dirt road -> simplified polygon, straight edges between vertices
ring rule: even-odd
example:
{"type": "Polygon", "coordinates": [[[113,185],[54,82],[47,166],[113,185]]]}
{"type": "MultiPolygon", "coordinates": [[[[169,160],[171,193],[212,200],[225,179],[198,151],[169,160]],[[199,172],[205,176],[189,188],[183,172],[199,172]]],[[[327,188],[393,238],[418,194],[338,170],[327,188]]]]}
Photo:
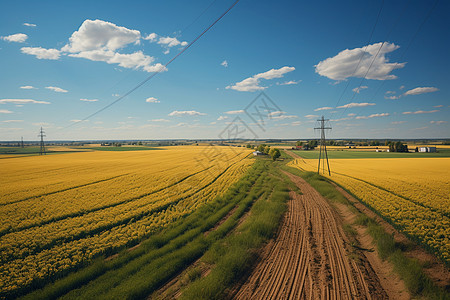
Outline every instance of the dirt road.
{"type": "Polygon", "coordinates": [[[364,255],[351,247],[337,215],[324,198],[306,182],[302,178],[286,173],[301,190],[303,195],[291,192],[291,199],[288,204],[288,210],[275,240],[268,244],[263,253],[261,259],[248,278],[238,289],[231,293],[231,298],[242,299],[388,299],[387,295],[381,286],[377,276],[370,266],[364,255]]]}

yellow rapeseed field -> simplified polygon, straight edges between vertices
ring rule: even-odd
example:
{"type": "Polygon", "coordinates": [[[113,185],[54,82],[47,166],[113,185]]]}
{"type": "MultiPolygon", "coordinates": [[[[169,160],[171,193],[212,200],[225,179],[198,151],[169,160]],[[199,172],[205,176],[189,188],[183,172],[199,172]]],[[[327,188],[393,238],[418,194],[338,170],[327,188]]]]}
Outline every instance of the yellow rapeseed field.
{"type": "Polygon", "coordinates": [[[29,284],[34,280],[42,279],[75,267],[97,256],[141,239],[190,213],[196,208],[223,193],[244,174],[253,161],[247,158],[249,149],[212,146],[176,146],[147,151],[101,151],[1,159],[0,202],[0,291],[10,291],[29,284]]]}
{"type": "MultiPolygon", "coordinates": [[[[380,159],[338,159],[330,160],[332,172],[331,179],[342,186],[412,237],[418,240],[441,256],[445,261],[450,262],[450,158],[394,158],[380,159]]],[[[317,159],[295,159],[290,165],[309,171],[317,171],[317,159]]]]}

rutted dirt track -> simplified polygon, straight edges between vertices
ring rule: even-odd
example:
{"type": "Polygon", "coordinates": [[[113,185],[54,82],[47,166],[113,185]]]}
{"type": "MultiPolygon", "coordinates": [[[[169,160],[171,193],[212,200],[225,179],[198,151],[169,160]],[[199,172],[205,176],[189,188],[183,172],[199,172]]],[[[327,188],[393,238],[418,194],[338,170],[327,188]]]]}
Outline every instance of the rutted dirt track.
{"type": "Polygon", "coordinates": [[[275,240],[268,245],[263,253],[260,261],[249,276],[245,283],[232,293],[231,297],[238,299],[388,299],[387,295],[381,286],[377,276],[363,255],[351,249],[338,217],[325,199],[302,178],[286,173],[301,190],[303,195],[291,192],[291,199],[288,204],[288,210],[275,240]]]}

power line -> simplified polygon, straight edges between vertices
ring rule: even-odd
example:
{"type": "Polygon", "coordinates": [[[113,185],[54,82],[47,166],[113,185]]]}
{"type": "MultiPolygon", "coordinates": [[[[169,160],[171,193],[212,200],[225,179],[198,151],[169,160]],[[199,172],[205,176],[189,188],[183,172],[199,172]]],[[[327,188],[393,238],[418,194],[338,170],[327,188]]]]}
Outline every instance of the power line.
{"type": "Polygon", "coordinates": [[[73,123],[63,128],[66,129],[79,123],[87,120],[105,110],[123,99],[132,93],[150,80],[158,74],[166,69],[167,66],[171,64],[171,63],[188,49],[199,39],[227,14],[240,0],[236,0],[230,7],[211,24],[200,34],[177,54],[170,60],[158,70],[149,76],[141,82],[136,86],[124,94],[114,101],[93,113],[84,118],[73,123]]]}
{"type": "MultiPolygon", "coordinates": [[[[364,49],[361,55],[357,65],[352,74],[350,77],[350,78],[354,76],[356,72],[357,71],[366,51],[368,46],[369,46],[372,39],[373,35],[378,23],[384,4],[384,0],[382,0],[382,3],[377,15],[376,21],[373,27],[368,40],[367,44],[364,49]]],[[[346,85],[337,102],[335,106],[336,107],[337,107],[346,91],[347,90],[350,83],[350,80],[348,80],[346,85]]]]}
{"type": "MultiPolygon", "coordinates": [[[[410,1],[409,0],[405,6],[404,6],[402,11],[401,13],[394,24],[391,28],[386,37],[377,51],[377,52],[373,58],[364,76],[361,80],[358,87],[355,89],[351,99],[349,102],[351,103],[360,89],[370,70],[372,66],[379,54],[381,50],[398,24],[402,16],[406,10],[410,3],[410,1]]],[[[341,113],[337,119],[340,119],[345,113],[348,107],[348,105],[341,113]]],[[[398,63],[398,61],[394,66],[392,70],[394,70],[398,63]]]]}

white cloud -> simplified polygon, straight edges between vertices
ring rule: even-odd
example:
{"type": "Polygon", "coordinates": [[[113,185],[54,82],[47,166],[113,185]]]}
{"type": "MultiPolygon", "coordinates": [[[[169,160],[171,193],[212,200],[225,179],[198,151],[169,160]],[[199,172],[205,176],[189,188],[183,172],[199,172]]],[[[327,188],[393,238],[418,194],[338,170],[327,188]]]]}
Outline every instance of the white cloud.
{"type": "Polygon", "coordinates": [[[36,24],[28,23],[24,22],[26,23],[23,23],[24,26],[31,27],[36,27],[37,25],[36,24]]]}
{"type": "Polygon", "coordinates": [[[157,43],[168,47],[172,47],[180,45],[182,46],[186,46],[187,44],[187,42],[185,41],[182,42],[177,39],[178,38],[172,37],[160,37],[158,42],[157,43]]]}
{"type": "Polygon", "coordinates": [[[286,66],[279,69],[272,69],[268,71],[261,73],[255,75],[251,77],[245,79],[240,82],[238,82],[233,85],[227,86],[226,89],[232,89],[238,91],[244,91],[251,92],[259,90],[263,90],[268,87],[259,86],[260,82],[260,79],[264,79],[268,80],[276,78],[281,78],[287,73],[295,70],[295,68],[286,66]]]}
{"type": "Polygon", "coordinates": [[[227,67],[228,67],[228,63],[227,60],[224,60],[221,64],[222,66],[227,67]]]}
{"type": "Polygon", "coordinates": [[[396,100],[402,97],[402,95],[394,95],[392,96],[384,96],[385,99],[392,100],[396,100]]]}
{"type": "Polygon", "coordinates": [[[374,103],[351,103],[341,106],[336,107],[338,108],[347,108],[360,107],[373,106],[376,104],[374,103]]]}
{"type": "Polygon", "coordinates": [[[240,114],[244,113],[244,110],[236,110],[232,111],[228,111],[224,113],[226,114],[230,114],[232,115],[236,114],[240,114]]]}
{"type": "Polygon", "coordinates": [[[277,83],[277,85],[295,85],[301,82],[303,80],[296,80],[298,81],[290,80],[292,81],[288,81],[281,83],[277,83]]]}
{"type": "Polygon", "coordinates": [[[397,92],[393,91],[386,91],[386,94],[394,94],[397,92]]]}
{"type": "Polygon", "coordinates": [[[153,119],[150,121],[155,122],[171,122],[169,120],[165,119],[153,119]]]}
{"type": "Polygon", "coordinates": [[[50,104],[50,102],[33,100],[34,99],[0,99],[0,104],[12,103],[17,104],[24,104],[28,103],[37,104],[50,104]]]}
{"type": "Polygon", "coordinates": [[[401,90],[405,88],[405,87],[406,86],[402,85],[398,88],[401,90]]]}
{"type": "Polygon", "coordinates": [[[12,111],[3,109],[0,109],[0,113],[7,114],[14,113],[12,111]]]}
{"type": "Polygon", "coordinates": [[[49,86],[44,88],[51,90],[55,92],[63,93],[67,93],[68,91],[59,87],[49,86]]]}
{"type": "Polygon", "coordinates": [[[152,42],[156,41],[157,35],[156,33],[152,33],[143,38],[145,40],[150,40],[148,41],[152,42]]]}
{"type": "Polygon", "coordinates": [[[39,59],[58,60],[60,57],[60,51],[56,49],[47,49],[40,47],[22,47],[21,50],[22,53],[37,56],[35,57],[39,59]]]}
{"type": "Polygon", "coordinates": [[[403,94],[404,96],[413,95],[417,95],[427,93],[435,92],[439,90],[435,87],[418,87],[407,91],[403,94]]]}
{"type": "Polygon", "coordinates": [[[310,119],[316,118],[320,116],[316,115],[306,115],[303,117],[310,119]]]}
{"type": "Polygon", "coordinates": [[[20,89],[38,89],[36,87],[30,86],[20,86],[20,89]]]}
{"type": "Polygon", "coordinates": [[[96,102],[99,100],[97,99],[89,99],[81,98],[80,101],[89,102],[96,102]]]}
{"type": "Polygon", "coordinates": [[[217,121],[221,121],[229,118],[227,117],[229,116],[220,116],[217,120],[217,121]]]}
{"type": "Polygon", "coordinates": [[[75,54],[68,54],[72,57],[76,57],[85,58],[94,61],[101,61],[105,62],[109,64],[117,64],[122,67],[127,68],[132,68],[136,69],[141,68],[146,71],[149,72],[165,71],[167,70],[163,65],[159,63],[152,65],[154,58],[150,56],[145,55],[142,51],[138,51],[130,54],[123,54],[119,53],[109,50],[98,49],[98,50],[85,51],[75,54]]]}
{"type": "Polygon", "coordinates": [[[295,121],[290,124],[293,126],[298,126],[302,124],[302,122],[300,121],[295,121]]]}
{"type": "Polygon", "coordinates": [[[132,43],[139,43],[141,35],[138,30],[133,30],[113,24],[113,23],[100,20],[90,20],[88,19],[83,22],[78,31],[75,31],[69,39],[69,43],[64,46],[61,50],[65,52],[76,53],[101,49],[114,51],[132,43]]]}
{"type": "Polygon", "coordinates": [[[298,116],[294,115],[287,115],[281,114],[283,115],[273,116],[270,118],[277,120],[291,119],[294,118],[298,118],[298,116]]]}
{"type": "Polygon", "coordinates": [[[421,114],[434,113],[439,111],[440,110],[435,110],[427,111],[420,110],[413,112],[407,111],[409,112],[404,112],[401,114],[421,114]]]}
{"type": "MultiPolygon", "coordinates": [[[[75,31],[69,39],[69,43],[64,46],[61,50],[63,52],[69,52],[68,56],[88,59],[94,61],[102,61],[111,64],[117,64],[122,67],[127,68],[141,69],[147,72],[159,72],[167,70],[161,63],[152,64],[155,60],[152,56],[145,55],[142,51],[138,51],[127,54],[118,53],[117,50],[125,47],[131,44],[140,44],[141,35],[139,31],[130,29],[108,22],[100,20],[92,20],[86,19],[77,31],[75,31]]],[[[143,39],[149,39],[150,35],[143,39]]]]}
{"type": "Polygon", "coordinates": [[[7,123],[14,123],[23,122],[23,120],[5,120],[0,122],[7,123]]]}
{"type": "Polygon", "coordinates": [[[315,111],[330,110],[334,108],[332,107],[321,107],[319,108],[313,110],[315,111]]]}
{"type": "Polygon", "coordinates": [[[153,97],[150,97],[146,99],[146,102],[151,103],[160,103],[159,99],[158,101],[157,98],[153,97]]]}
{"type": "Polygon", "coordinates": [[[440,108],[444,106],[442,105],[437,105],[432,107],[436,108],[440,108]]]}
{"type": "Polygon", "coordinates": [[[367,119],[377,117],[382,117],[391,115],[388,113],[378,113],[376,114],[372,114],[368,116],[357,116],[356,119],[367,119]]]}
{"type": "Polygon", "coordinates": [[[167,115],[172,116],[181,116],[185,115],[190,116],[205,115],[207,114],[196,111],[174,111],[167,115]]]}
{"type": "Polygon", "coordinates": [[[405,121],[394,121],[390,123],[396,125],[399,124],[403,124],[407,122],[405,121]]]}
{"type": "Polygon", "coordinates": [[[389,63],[389,60],[384,56],[387,54],[399,48],[396,44],[385,42],[381,50],[379,50],[382,44],[381,42],[364,47],[352,49],[351,50],[347,49],[342,51],[335,56],[326,59],[318,63],[315,67],[316,73],[334,80],[344,80],[352,76],[360,78],[364,77],[367,79],[382,80],[395,79],[398,77],[389,73],[396,69],[404,67],[405,63],[389,63]],[[372,65],[368,73],[367,72],[371,63],[372,65]]]}
{"type": "Polygon", "coordinates": [[[28,36],[25,34],[21,33],[17,33],[17,34],[10,35],[8,36],[4,36],[0,37],[2,39],[6,41],[11,42],[23,43],[27,40],[28,36]]]}
{"type": "Polygon", "coordinates": [[[430,121],[431,124],[439,124],[437,125],[448,123],[447,121],[430,121]]]}
{"type": "Polygon", "coordinates": [[[356,116],[356,114],[354,113],[350,113],[346,115],[350,117],[356,116]]]}
{"type": "Polygon", "coordinates": [[[366,89],[369,87],[367,86],[359,86],[361,87],[357,87],[353,89],[352,90],[352,91],[359,94],[361,90],[366,89]]]}

